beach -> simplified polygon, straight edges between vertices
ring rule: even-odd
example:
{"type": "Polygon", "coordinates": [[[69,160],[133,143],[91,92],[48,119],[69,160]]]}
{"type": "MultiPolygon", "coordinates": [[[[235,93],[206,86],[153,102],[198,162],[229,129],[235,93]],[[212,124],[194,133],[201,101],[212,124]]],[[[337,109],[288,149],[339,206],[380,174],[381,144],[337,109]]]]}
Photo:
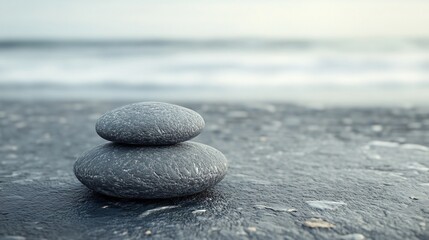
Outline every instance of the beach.
{"type": "Polygon", "coordinates": [[[429,239],[429,27],[429,1],[414,0],[328,1],[176,1],[97,0],[91,1],[18,0],[2,2],[0,16],[0,240],[57,239],[203,239],[378,240],[429,239]]]}
{"type": "Polygon", "coordinates": [[[364,107],[307,105],[261,102],[239,102],[177,101],[173,102],[195,110],[205,118],[207,128],[194,141],[208,144],[222,151],[229,161],[229,170],[224,180],[211,190],[189,197],[160,200],[128,200],[111,198],[92,193],[73,176],[73,163],[83,151],[104,142],[94,131],[94,123],[101,114],[130,101],[88,100],[84,101],[57,100],[0,100],[0,111],[0,235],[6,239],[77,239],[100,238],[110,239],[150,237],[154,239],[220,239],[229,238],[252,239],[377,239],[429,239],[429,232],[427,228],[429,183],[428,170],[429,109],[425,107],[402,106],[390,107],[364,107]]]}

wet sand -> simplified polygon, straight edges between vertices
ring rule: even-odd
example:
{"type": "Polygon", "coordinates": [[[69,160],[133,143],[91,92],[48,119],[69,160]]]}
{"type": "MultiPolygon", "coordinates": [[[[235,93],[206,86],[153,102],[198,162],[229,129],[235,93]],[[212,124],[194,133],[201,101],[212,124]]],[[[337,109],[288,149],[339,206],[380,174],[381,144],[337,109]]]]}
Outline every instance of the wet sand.
{"type": "Polygon", "coordinates": [[[178,102],[197,111],[206,119],[206,129],[195,140],[215,147],[222,151],[230,161],[229,173],[221,183],[207,192],[184,198],[148,201],[119,200],[95,194],[78,182],[72,171],[73,162],[81,152],[105,141],[96,135],[94,125],[97,118],[107,110],[128,103],[96,101],[79,102],[29,101],[0,101],[0,237],[15,239],[77,239],[100,238],[114,239],[123,238],[137,239],[148,236],[157,239],[172,238],[201,239],[205,238],[274,239],[363,239],[429,239],[429,109],[408,107],[362,108],[328,108],[286,104],[250,103],[234,104],[178,102]]]}

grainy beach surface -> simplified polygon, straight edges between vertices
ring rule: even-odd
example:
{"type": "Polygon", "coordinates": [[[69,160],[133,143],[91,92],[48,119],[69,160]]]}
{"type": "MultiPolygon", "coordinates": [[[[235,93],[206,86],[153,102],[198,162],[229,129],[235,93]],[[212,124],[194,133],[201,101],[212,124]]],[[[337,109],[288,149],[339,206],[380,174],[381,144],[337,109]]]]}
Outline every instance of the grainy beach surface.
{"type": "Polygon", "coordinates": [[[231,239],[429,239],[429,108],[397,107],[325,108],[318,106],[304,106],[287,104],[251,103],[238,104],[174,102],[198,111],[206,120],[206,129],[195,140],[215,147],[223,152],[229,160],[229,172],[223,181],[209,191],[189,197],[165,200],[140,201],[115,199],[92,193],[73,176],[73,164],[79,154],[95,145],[106,142],[95,134],[94,123],[102,113],[130,102],[114,102],[8,101],[2,100],[0,107],[0,239],[120,239],[139,239],[146,236],[155,239],[231,239]]]}

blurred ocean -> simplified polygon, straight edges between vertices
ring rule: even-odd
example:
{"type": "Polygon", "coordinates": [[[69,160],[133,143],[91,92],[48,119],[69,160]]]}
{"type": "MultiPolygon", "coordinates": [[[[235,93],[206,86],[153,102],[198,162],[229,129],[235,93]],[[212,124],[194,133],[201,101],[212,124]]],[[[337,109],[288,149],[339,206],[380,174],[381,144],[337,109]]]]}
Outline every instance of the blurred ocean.
{"type": "Polygon", "coordinates": [[[399,101],[423,103],[429,98],[429,69],[429,39],[393,40],[322,40],[318,41],[302,40],[265,40],[237,39],[235,40],[155,40],[133,41],[0,41],[0,97],[5,98],[106,98],[110,99],[127,98],[215,99],[296,100],[322,101],[333,102],[354,98],[361,101],[377,101],[397,96],[399,101]]]}

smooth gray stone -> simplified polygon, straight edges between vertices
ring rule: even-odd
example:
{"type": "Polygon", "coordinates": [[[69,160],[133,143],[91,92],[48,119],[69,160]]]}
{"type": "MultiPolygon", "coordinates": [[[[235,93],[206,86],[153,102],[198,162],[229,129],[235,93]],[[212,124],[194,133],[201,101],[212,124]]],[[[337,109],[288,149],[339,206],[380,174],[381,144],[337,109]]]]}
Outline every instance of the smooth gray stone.
{"type": "Polygon", "coordinates": [[[176,105],[158,102],[142,102],[128,105],[109,111],[99,118],[96,124],[96,132],[103,138],[110,141],[119,143],[145,145],[170,145],[189,140],[195,137],[201,133],[205,125],[204,119],[199,114],[192,110],[176,105]]]}
{"type": "Polygon", "coordinates": [[[81,182],[89,188],[99,193],[120,198],[138,198],[147,199],[179,197],[194,194],[205,190],[213,186],[223,179],[227,170],[227,160],[221,152],[207,145],[193,142],[187,142],[169,146],[135,146],[113,143],[109,143],[95,147],[78,158],[74,166],[74,173],[81,182]]]}

